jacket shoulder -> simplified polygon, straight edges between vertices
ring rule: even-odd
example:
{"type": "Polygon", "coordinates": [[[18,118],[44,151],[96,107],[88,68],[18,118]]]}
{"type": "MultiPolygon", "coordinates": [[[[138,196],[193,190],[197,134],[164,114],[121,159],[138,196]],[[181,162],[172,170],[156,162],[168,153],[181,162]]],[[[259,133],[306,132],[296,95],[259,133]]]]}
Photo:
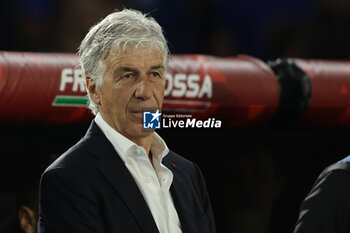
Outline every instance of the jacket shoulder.
{"type": "Polygon", "coordinates": [[[88,153],[88,151],[83,139],[80,140],[80,141],[70,148],[60,156],[47,168],[45,172],[54,169],[65,168],[69,168],[69,167],[78,165],[87,160],[83,159],[88,153]]]}
{"type": "Polygon", "coordinates": [[[41,177],[41,181],[51,179],[55,180],[58,179],[66,180],[66,182],[74,182],[78,180],[83,181],[91,181],[95,179],[93,175],[93,171],[95,170],[94,162],[94,158],[89,151],[84,139],[81,140],[65,152],[59,157],[50,165],[46,169],[43,173],[41,177]]]}
{"type": "Polygon", "coordinates": [[[322,173],[321,172],[320,177],[326,176],[329,172],[330,173],[338,171],[346,173],[350,173],[350,162],[340,162],[342,161],[335,163],[331,165],[324,169],[322,173]]]}

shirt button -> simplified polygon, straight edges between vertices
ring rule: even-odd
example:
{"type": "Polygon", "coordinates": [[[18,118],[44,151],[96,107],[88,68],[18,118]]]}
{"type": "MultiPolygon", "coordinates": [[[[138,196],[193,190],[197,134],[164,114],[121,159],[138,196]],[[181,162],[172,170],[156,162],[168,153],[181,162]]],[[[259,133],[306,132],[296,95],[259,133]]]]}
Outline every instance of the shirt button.
{"type": "Polygon", "coordinates": [[[140,153],[140,149],[138,148],[136,148],[136,153],[139,154],[140,153]]]}

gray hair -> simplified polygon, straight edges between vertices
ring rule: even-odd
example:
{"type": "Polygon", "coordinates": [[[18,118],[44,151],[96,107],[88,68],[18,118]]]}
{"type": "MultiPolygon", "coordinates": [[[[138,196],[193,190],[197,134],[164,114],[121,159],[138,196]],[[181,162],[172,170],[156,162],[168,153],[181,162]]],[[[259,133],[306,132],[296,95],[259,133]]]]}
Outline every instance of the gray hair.
{"type": "MultiPolygon", "coordinates": [[[[102,80],[106,68],[104,60],[109,54],[110,50],[117,50],[118,53],[122,54],[127,47],[136,48],[151,48],[155,47],[159,50],[163,57],[164,66],[167,68],[169,56],[169,50],[161,27],[154,18],[135,10],[125,9],[124,10],[111,13],[98,23],[91,28],[81,43],[78,52],[80,59],[81,68],[86,78],[87,74],[95,82],[96,88],[102,87],[102,80]]],[[[99,113],[99,106],[91,100],[88,89],[86,87],[89,100],[89,107],[94,114],[99,113]]]]}

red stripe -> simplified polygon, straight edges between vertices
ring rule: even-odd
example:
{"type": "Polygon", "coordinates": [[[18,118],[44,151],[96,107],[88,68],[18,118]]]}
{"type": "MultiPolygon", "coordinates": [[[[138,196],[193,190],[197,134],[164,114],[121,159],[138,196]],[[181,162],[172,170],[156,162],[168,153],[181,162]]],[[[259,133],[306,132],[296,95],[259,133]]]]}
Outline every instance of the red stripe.
{"type": "Polygon", "coordinates": [[[2,81],[3,71],[2,65],[0,62],[0,88],[1,86],[2,81]]]}

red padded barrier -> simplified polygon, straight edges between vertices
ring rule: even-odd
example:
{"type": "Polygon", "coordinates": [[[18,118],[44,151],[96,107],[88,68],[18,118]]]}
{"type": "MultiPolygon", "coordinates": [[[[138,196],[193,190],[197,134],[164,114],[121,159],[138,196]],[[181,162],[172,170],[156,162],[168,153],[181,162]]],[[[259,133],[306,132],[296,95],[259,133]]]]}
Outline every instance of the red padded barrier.
{"type": "Polygon", "coordinates": [[[72,99],[77,98],[82,98],[85,94],[85,90],[83,78],[80,71],[75,69],[79,63],[78,59],[75,55],[67,54],[26,53],[12,52],[0,52],[0,65],[2,68],[2,81],[0,84],[0,121],[5,122],[21,122],[44,123],[70,123],[80,121],[87,121],[92,117],[86,108],[84,104],[76,104],[69,106],[69,104],[64,104],[55,106],[54,102],[57,96],[66,96],[72,99]],[[72,83],[66,82],[60,90],[63,74],[66,80],[72,79],[72,83]]]}
{"type": "Polygon", "coordinates": [[[188,84],[191,74],[197,74],[199,77],[199,90],[202,90],[208,83],[212,83],[212,94],[208,95],[204,90],[202,97],[200,91],[193,97],[186,97],[186,93],[180,97],[166,90],[166,95],[164,103],[164,110],[174,112],[191,112],[193,116],[204,119],[210,117],[214,117],[223,121],[226,126],[254,126],[263,124],[270,120],[274,115],[279,104],[280,90],[277,79],[269,67],[261,61],[255,58],[243,55],[237,57],[225,58],[219,58],[210,56],[196,55],[176,55],[171,57],[169,68],[173,81],[185,74],[187,78],[187,91],[191,91],[188,84]]]}
{"type": "Polygon", "coordinates": [[[310,60],[294,59],[294,62],[302,69],[303,69],[310,79],[311,87],[311,97],[308,109],[305,112],[300,121],[301,124],[313,127],[317,127],[328,128],[349,126],[350,120],[350,62],[342,61],[310,60]]]}
{"type": "MultiPolygon", "coordinates": [[[[162,112],[170,114],[183,113],[191,113],[194,117],[204,119],[211,117],[220,120],[227,126],[252,126],[264,124],[274,116],[279,103],[280,90],[277,78],[266,64],[257,59],[246,56],[241,56],[229,58],[221,58],[199,55],[173,55],[171,57],[166,82],[165,99],[162,112]]],[[[77,68],[79,62],[77,57],[71,54],[20,53],[15,52],[0,52],[0,112],[0,122],[64,123],[89,122],[93,115],[85,108],[86,102],[84,80],[81,70],[77,68]]]]}

